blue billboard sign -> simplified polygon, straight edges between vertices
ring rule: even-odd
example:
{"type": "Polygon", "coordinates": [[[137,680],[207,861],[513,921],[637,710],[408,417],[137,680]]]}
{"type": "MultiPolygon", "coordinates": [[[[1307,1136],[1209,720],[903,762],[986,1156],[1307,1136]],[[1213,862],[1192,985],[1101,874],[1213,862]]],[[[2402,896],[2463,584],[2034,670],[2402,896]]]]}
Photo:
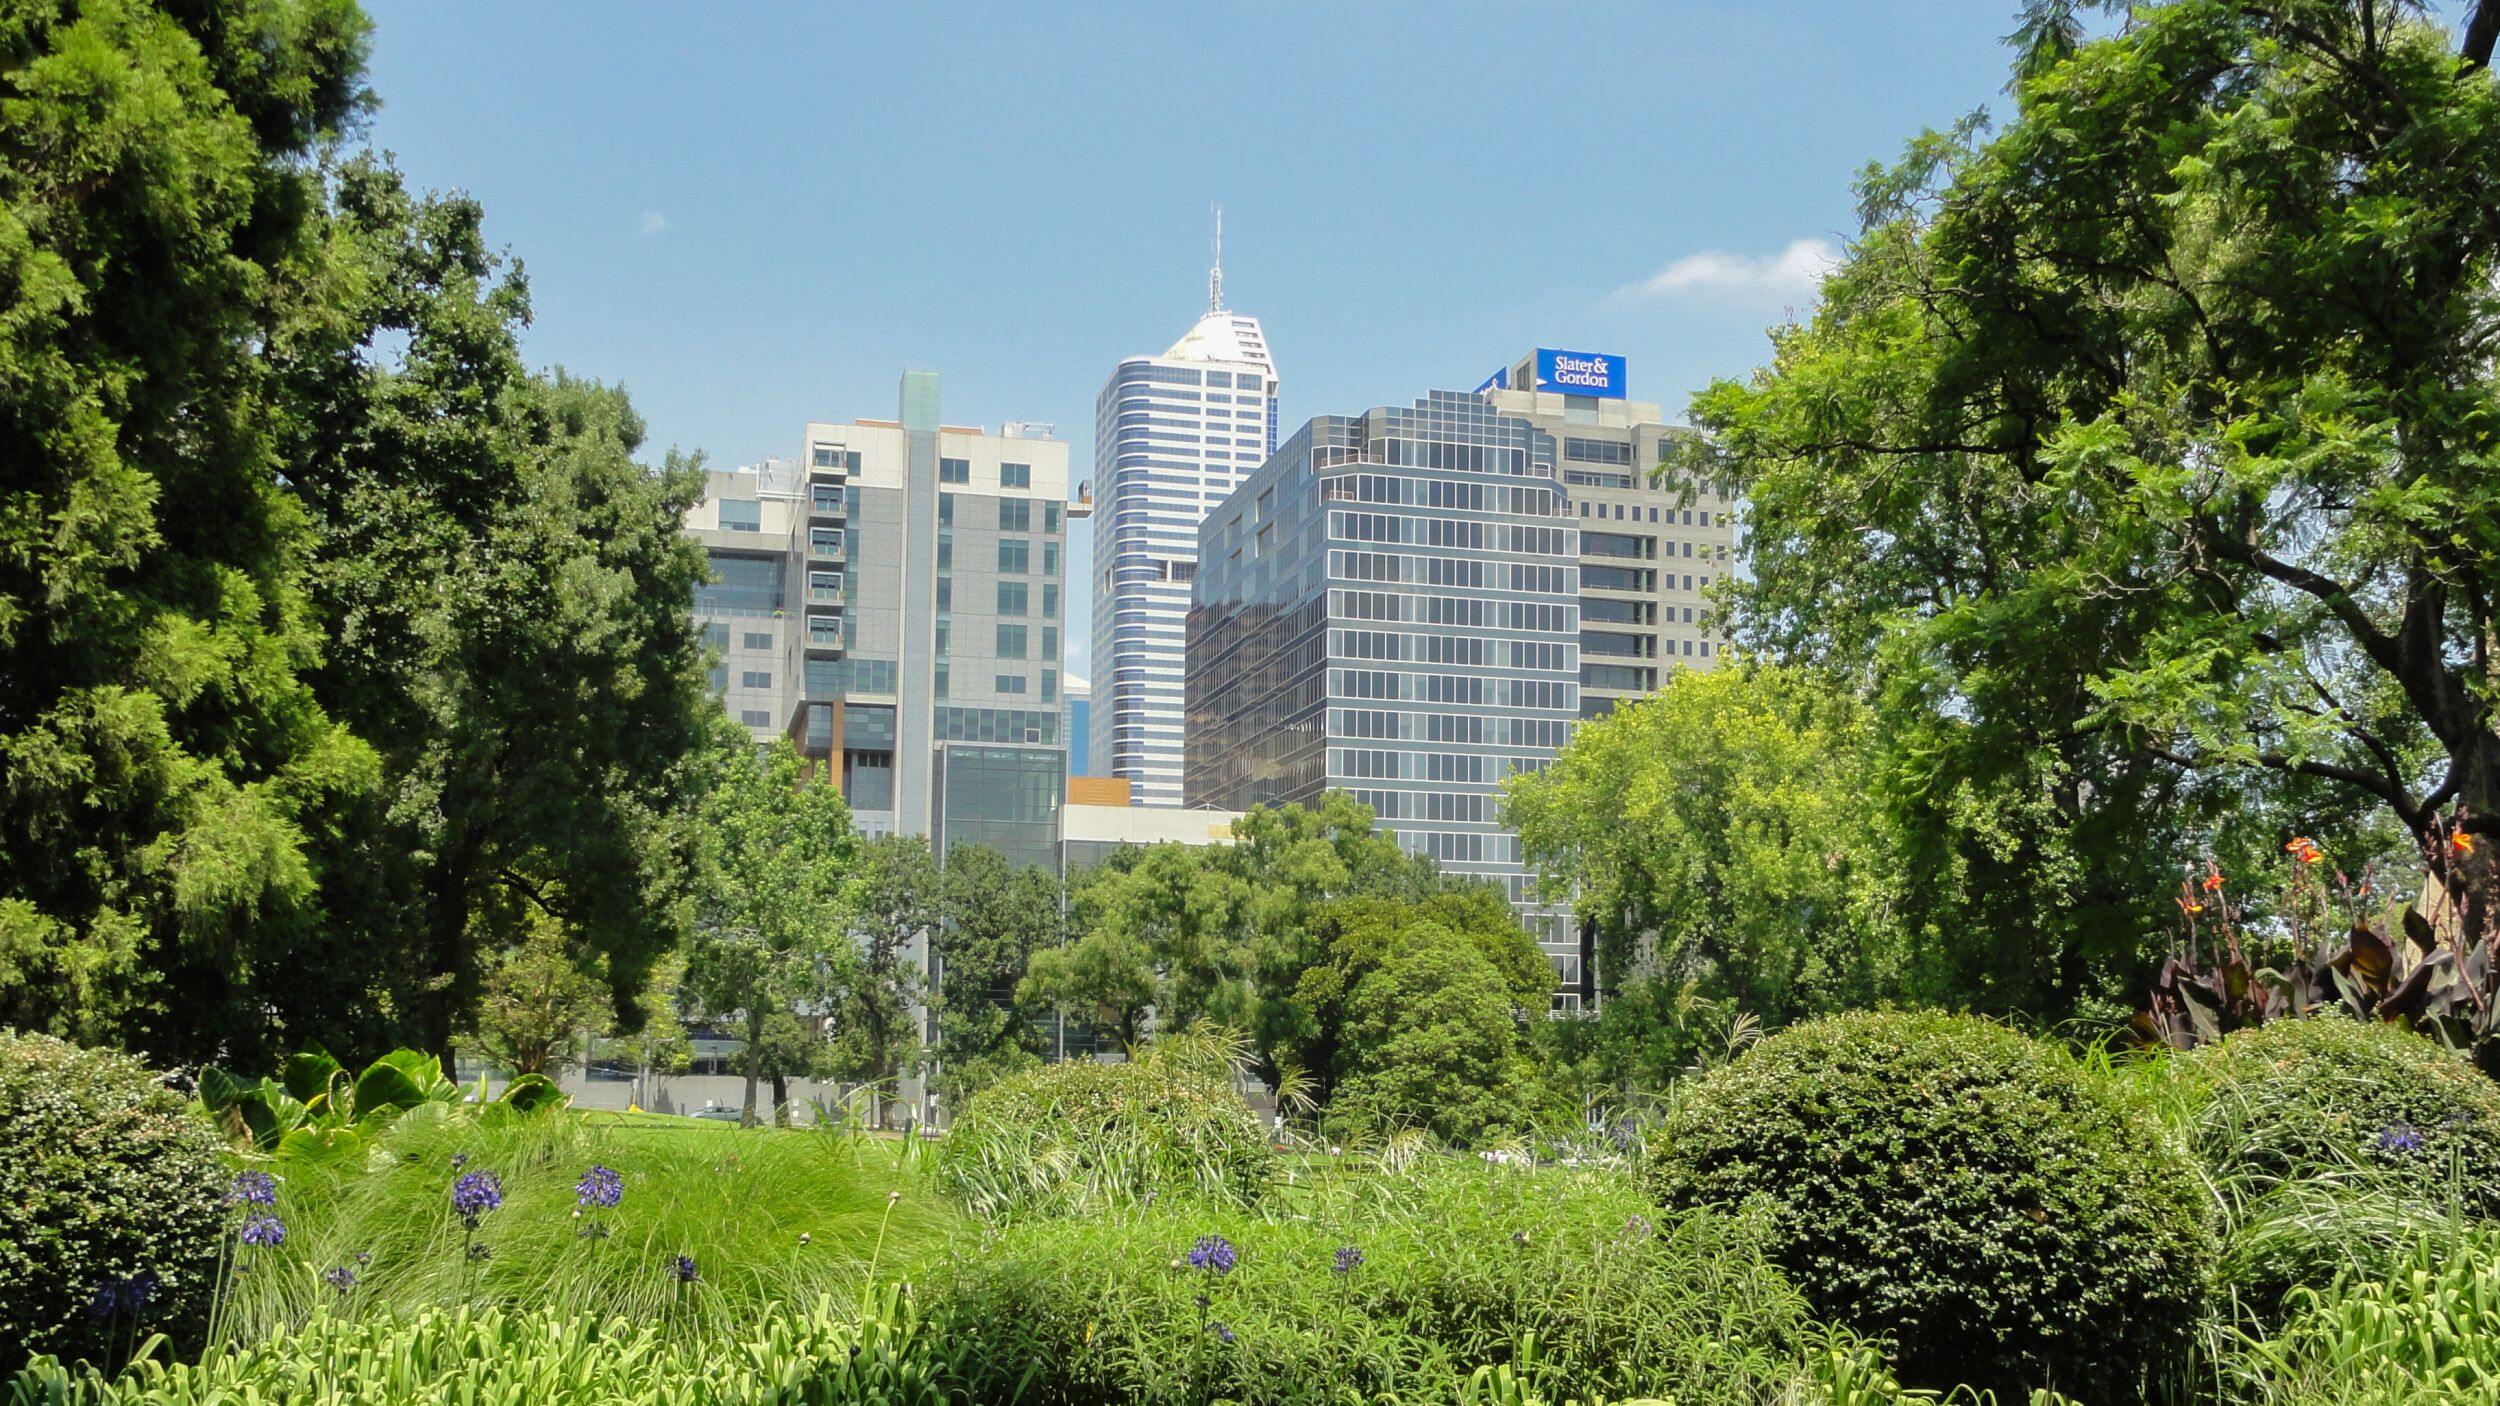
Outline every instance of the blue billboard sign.
{"type": "Polygon", "coordinates": [[[1505,368],[1494,373],[1476,388],[1474,393],[1480,395],[1489,390],[1509,388],[1509,369],[1505,368]]]}
{"type": "Polygon", "coordinates": [[[1536,390],[1604,398],[1624,398],[1626,394],[1625,358],[1617,355],[1538,348],[1535,353],[1536,390]]]}

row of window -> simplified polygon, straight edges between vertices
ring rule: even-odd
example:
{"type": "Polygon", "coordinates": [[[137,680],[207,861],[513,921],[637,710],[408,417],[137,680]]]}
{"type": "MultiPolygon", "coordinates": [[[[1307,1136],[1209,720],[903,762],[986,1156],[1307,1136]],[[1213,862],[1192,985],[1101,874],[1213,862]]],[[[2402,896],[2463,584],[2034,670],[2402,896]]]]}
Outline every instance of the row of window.
{"type": "Polygon", "coordinates": [[[1328,726],[1332,736],[1371,740],[1398,740],[1557,749],[1567,741],[1573,723],[1562,719],[1511,717],[1471,712],[1418,712],[1365,708],[1337,708],[1330,711],[1328,726]]]}
{"type": "Polygon", "coordinates": [[[1404,701],[1517,708],[1577,715],[1578,707],[1577,684],[1534,679],[1490,678],[1475,674],[1419,673],[1347,668],[1328,670],[1329,694],[1342,699],[1404,701]]]}
{"type": "Polygon", "coordinates": [[[1348,501],[1527,516],[1552,516],[1555,500],[1552,489],[1465,482],[1409,476],[1355,473],[1323,477],[1318,487],[1321,501],[1348,501]]]}
{"type": "Polygon", "coordinates": [[[1571,568],[1471,559],[1342,550],[1329,552],[1329,574],[1340,579],[1495,591],[1514,594],[1572,594],[1571,568]]]}
{"type": "Polygon", "coordinates": [[[1521,631],[1570,632],[1579,628],[1573,606],[1471,597],[1341,589],[1332,593],[1332,613],[1346,619],[1433,624],[1521,631]]]}
{"type": "Polygon", "coordinates": [[[1562,556],[1575,554],[1567,529],[1523,526],[1466,519],[1412,517],[1392,514],[1333,511],[1329,513],[1328,532],[1333,539],[1499,552],[1520,555],[1562,556]]]}

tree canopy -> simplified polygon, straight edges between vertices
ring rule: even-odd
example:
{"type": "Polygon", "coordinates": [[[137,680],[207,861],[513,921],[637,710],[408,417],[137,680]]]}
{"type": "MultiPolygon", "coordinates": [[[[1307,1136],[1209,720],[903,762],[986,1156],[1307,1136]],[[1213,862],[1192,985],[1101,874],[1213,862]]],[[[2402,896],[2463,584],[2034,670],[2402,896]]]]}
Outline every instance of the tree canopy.
{"type": "Polygon", "coordinates": [[[2500,504],[2492,355],[2500,213],[2500,95],[2487,71],[2405,7],[2345,0],[2183,0],[2132,9],[2115,35],[2087,42],[2062,22],[2036,29],[2002,133],[1976,121],[1914,141],[1904,162],[1861,181],[1863,229],[1809,321],[1776,332],[1773,362],[1749,382],[1719,382],[1693,403],[1703,441],[1677,471],[1730,481],[1744,499],[1749,572],[1725,587],[1729,622],[1751,651],[1865,683],[1890,732],[1886,782],[1920,866],[1957,875],[1957,916],[1993,932],[2033,934],[2042,960],[1998,971],[1994,1004],[2052,1010],[2093,985],[2092,968],[2134,960],[2184,859],[2232,842],[2223,832],[2377,810],[2488,923],[2497,845],[2464,843],[2500,824],[2500,740],[2491,717],[2493,610],[2500,504]]]}

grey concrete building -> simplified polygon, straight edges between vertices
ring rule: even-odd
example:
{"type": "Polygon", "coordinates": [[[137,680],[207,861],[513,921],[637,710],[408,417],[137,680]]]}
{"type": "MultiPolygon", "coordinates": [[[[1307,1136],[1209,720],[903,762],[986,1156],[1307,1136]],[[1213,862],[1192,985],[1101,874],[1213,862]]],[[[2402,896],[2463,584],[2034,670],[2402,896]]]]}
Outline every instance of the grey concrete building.
{"type": "Polygon", "coordinates": [[[1498,789],[1509,774],[1546,767],[1580,717],[1580,523],[1558,478],[1556,438],[1477,394],[1436,392],[1411,407],[1313,419],[1209,515],[1202,526],[1186,650],[1186,802],[1241,811],[1255,804],[1304,802],[1339,788],[1367,803],[1406,849],[1502,884],[1557,967],[1557,1008],[1576,1009],[1587,994],[1586,954],[1567,914],[1535,903],[1514,837],[1498,823],[1498,789]]]}
{"type": "Polygon", "coordinates": [[[1658,406],[1624,398],[1624,362],[1619,357],[1538,349],[1486,381],[1477,392],[1503,414],[1525,420],[1549,434],[1556,446],[1556,472],[1580,532],[1581,714],[1598,717],[1625,700],[1654,692],[1673,667],[1711,669],[1724,651],[1724,638],[1708,629],[1706,591],[1728,571],[1734,545],[1731,501],[1717,484],[1697,484],[1688,499],[1682,482],[1660,482],[1653,472],[1673,438],[1690,432],[1665,424],[1658,406]]]}
{"type": "Polygon", "coordinates": [[[1009,423],[998,432],[941,423],[936,373],[905,373],[897,419],[808,424],[798,461],[711,477],[707,499],[688,514],[687,529],[710,554],[717,580],[699,590],[695,614],[724,659],[714,677],[728,707],[761,738],[788,733],[806,755],[832,764],[863,832],[928,834],[941,852],[952,839],[988,844],[1025,863],[1056,864],[1068,740],[1061,692],[1067,522],[1089,508],[1069,501],[1068,447],[1040,427],[1009,423]]]}

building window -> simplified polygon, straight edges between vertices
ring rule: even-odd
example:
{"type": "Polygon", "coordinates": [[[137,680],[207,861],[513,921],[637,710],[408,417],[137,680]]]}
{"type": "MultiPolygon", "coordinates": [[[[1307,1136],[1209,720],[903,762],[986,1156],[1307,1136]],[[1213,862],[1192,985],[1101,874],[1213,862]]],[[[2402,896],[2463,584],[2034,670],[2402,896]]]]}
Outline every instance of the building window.
{"type": "Polygon", "coordinates": [[[1020,695],[1025,692],[1026,678],[1023,674],[1001,674],[994,677],[994,691],[1001,695],[1011,694],[1020,695]]]}
{"type": "Polygon", "coordinates": [[[951,620],[946,618],[940,618],[935,621],[933,632],[933,654],[939,657],[944,657],[950,652],[951,620]]]}
{"type": "Polygon", "coordinates": [[[1046,583],[1043,587],[1041,614],[1046,618],[1057,618],[1059,614],[1059,587],[1054,583],[1046,583]]]}
{"type": "Polygon", "coordinates": [[[1043,701],[1055,701],[1058,696],[1058,672],[1054,669],[1043,669],[1040,674],[1040,696],[1043,701]]]}
{"type": "Polygon", "coordinates": [[[725,624],[712,623],[701,626],[700,636],[703,644],[708,649],[726,650],[729,645],[729,627],[725,624]]]}
{"type": "Polygon", "coordinates": [[[1029,465],[1017,463],[1001,463],[1001,478],[1002,488],[1029,489],[1031,485],[1031,470],[1029,465]]]}
{"type": "Polygon", "coordinates": [[[773,687],[773,675],[768,671],[741,671],[740,687],[748,689],[767,690],[773,687]]]}
{"type": "Polygon", "coordinates": [[[1045,540],[1043,548],[1043,575],[1056,577],[1059,573],[1059,543],[1054,540],[1045,540]]]}
{"type": "Polygon", "coordinates": [[[1031,532],[1031,501],[1024,499],[1000,499],[999,504],[999,530],[1006,532],[1031,532]]]}
{"type": "Polygon", "coordinates": [[[1027,657],[1028,651],[1027,626],[1020,624],[1000,624],[996,626],[995,651],[996,656],[1003,659],[1022,659],[1027,657]]]}
{"type": "Polygon", "coordinates": [[[998,541],[998,569],[1001,573],[1030,574],[1030,541],[1023,538],[1003,538],[998,541]]]}
{"type": "Polygon", "coordinates": [[[766,710],[740,710],[739,719],[742,725],[752,728],[769,728],[771,724],[771,714],[766,710]]]}
{"type": "Polygon", "coordinates": [[[952,583],[951,576],[938,576],[936,583],[936,605],[941,612],[952,608],[952,583]]]}
{"type": "Polygon", "coordinates": [[[938,699],[945,699],[949,697],[950,676],[950,665],[944,662],[938,662],[933,667],[933,696],[938,699]]]}
{"type": "Polygon", "coordinates": [[[835,468],[840,467],[839,451],[832,446],[818,445],[812,449],[812,466],[819,468],[835,468]]]}
{"type": "Polygon", "coordinates": [[[1056,502],[1046,502],[1044,506],[1045,531],[1055,533],[1059,531],[1061,526],[1061,506],[1056,502]]]}
{"type": "Polygon", "coordinates": [[[1041,629],[1041,658],[1048,660],[1055,660],[1059,658],[1059,645],[1057,627],[1045,625],[1041,629]]]}
{"type": "Polygon", "coordinates": [[[743,647],[749,649],[769,649],[774,647],[774,637],[767,633],[743,632],[743,647]]]}
{"type": "Polygon", "coordinates": [[[1564,458],[1587,463],[1626,465],[1632,464],[1632,446],[1628,443],[1567,437],[1565,441],[1564,458]]]}
{"type": "Polygon", "coordinates": [[[939,479],[941,483],[966,484],[970,482],[969,461],[964,459],[942,457],[939,461],[939,479]]]}
{"type": "Polygon", "coordinates": [[[719,504],[720,525],[724,531],[759,532],[761,527],[760,502],[753,500],[724,499],[719,504]]]}
{"type": "Polygon", "coordinates": [[[997,585],[997,613],[1001,615],[1022,616],[1028,613],[1029,597],[1027,583],[1020,581],[999,581],[997,585]]]}
{"type": "Polygon", "coordinates": [[[941,491],[938,496],[937,521],[942,526],[952,526],[955,520],[955,494],[941,491]]]}

